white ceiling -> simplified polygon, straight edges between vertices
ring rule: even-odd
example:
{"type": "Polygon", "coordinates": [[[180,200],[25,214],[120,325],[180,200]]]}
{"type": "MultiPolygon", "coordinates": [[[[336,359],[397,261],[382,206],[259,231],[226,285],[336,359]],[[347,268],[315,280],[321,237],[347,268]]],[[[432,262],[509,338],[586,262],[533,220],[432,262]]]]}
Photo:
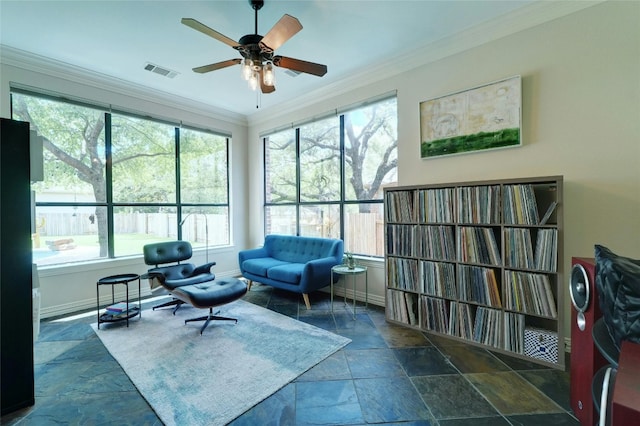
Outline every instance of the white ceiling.
{"type": "Polygon", "coordinates": [[[179,23],[182,17],[194,18],[234,40],[254,32],[254,12],[247,0],[221,1],[27,1],[10,1],[0,0],[0,45],[28,52],[118,79],[143,88],[159,91],[248,116],[256,112],[256,103],[262,108],[270,108],[343,80],[355,73],[362,73],[385,64],[393,64],[394,58],[405,57],[423,47],[449,38],[502,16],[515,13],[535,1],[482,1],[429,1],[301,0],[297,1],[267,0],[258,15],[258,32],[263,35],[286,13],[298,18],[304,28],[277,50],[276,54],[328,65],[328,72],[323,78],[305,74],[294,76],[286,74],[282,68],[276,70],[276,93],[259,96],[250,90],[240,76],[240,66],[235,66],[205,74],[195,74],[191,68],[241,56],[233,48],[179,23]],[[171,79],[143,70],[148,62],[178,72],[177,76],[171,79]]]}

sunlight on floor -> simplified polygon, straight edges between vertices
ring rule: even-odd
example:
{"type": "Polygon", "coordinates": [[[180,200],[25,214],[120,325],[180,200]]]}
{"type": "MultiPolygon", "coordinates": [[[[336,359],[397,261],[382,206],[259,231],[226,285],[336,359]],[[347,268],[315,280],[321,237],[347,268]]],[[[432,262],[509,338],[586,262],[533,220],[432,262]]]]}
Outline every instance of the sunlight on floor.
{"type": "MultiPolygon", "coordinates": [[[[89,311],[83,313],[67,317],[66,317],[51,321],[52,322],[65,322],[72,321],[77,319],[84,318],[91,316],[96,316],[98,312],[94,311],[89,311]]],[[[163,299],[167,297],[166,295],[162,295],[164,296],[159,296],[151,298],[145,299],[144,300],[145,303],[150,302],[154,302],[163,299]]]]}

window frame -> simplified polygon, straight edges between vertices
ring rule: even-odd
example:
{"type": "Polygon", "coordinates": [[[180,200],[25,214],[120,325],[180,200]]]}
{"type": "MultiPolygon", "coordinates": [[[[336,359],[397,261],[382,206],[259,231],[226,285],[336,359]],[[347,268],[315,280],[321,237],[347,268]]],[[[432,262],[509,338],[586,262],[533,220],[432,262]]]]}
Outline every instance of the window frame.
{"type": "MultiPolygon", "coordinates": [[[[72,99],[66,96],[44,93],[26,89],[11,87],[10,94],[11,118],[16,119],[13,109],[15,94],[49,101],[61,104],[66,104],[100,111],[104,116],[104,155],[105,162],[104,167],[106,201],[81,202],[57,201],[33,201],[33,212],[37,207],[106,208],[107,214],[107,256],[99,256],[84,259],[42,264],[38,267],[58,267],[92,263],[141,255],[141,253],[134,255],[129,254],[115,255],[115,243],[116,239],[114,214],[116,209],[126,207],[145,207],[175,209],[176,238],[181,241],[184,233],[180,223],[190,214],[205,214],[192,211],[197,207],[204,210],[221,208],[226,209],[226,244],[220,244],[209,247],[229,247],[232,243],[232,232],[231,197],[230,190],[231,184],[230,157],[231,135],[226,133],[193,126],[185,126],[180,123],[155,118],[147,114],[123,111],[72,99]],[[120,202],[113,202],[112,126],[111,119],[115,114],[166,125],[174,127],[173,138],[175,171],[175,202],[158,203],[120,202]],[[182,129],[203,133],[224,138],[224,161],[226,177],[226,202],[182,202],[181,196],[180,157],[180,138],[182,129]]],[[[194,251],[201,249],[194,244],[194,251]]]]}
{"type": "MultiPolygon", "coordinates": [[[[301,209],[310,206],[330,206],[337,205],[339,209],[339,215],[340,221],[338,238],[344,241],[346,236],[346,214],[347,206],[356,206],[364,204],[384,205],[384,198],[360,200],[347,198],[346,181],[346,156],[345,115],[350,112],[392,99],[396,99],[396,118],[397,116],[397,97],[394,93],[392,96],[387,95],[341,111],[336,117],[339,121],[339,147],[340,189],[339,199],[332,201],[303,201],[301,193],[302,188],[301,181],[301,163],[300,148],[301,140],[300,133],[303,125],[327,119],[329,116],[322,116],[313,120],[301,122],[284,129],[277,129],[261,135],[263,152],[263,231],[266,235],[268,231],[269,208],[278,207],[293,207],[296,213],[295,222],[295,236],[301,236],[301,209]],[[267,176],[269,166],[267,162],[268,138],[272,135],[286,131],[291,128],[295,129],[296,192],[296,200],[292,202],[266,202],[269,198],[267,191],[267,176]]],[[[378,255],[353,253],[359,256],[376,259],[383,259],[384,253],[378,255]]],[[[397,133],[396,135],[396,154],[397,152],[397,133]]]]}

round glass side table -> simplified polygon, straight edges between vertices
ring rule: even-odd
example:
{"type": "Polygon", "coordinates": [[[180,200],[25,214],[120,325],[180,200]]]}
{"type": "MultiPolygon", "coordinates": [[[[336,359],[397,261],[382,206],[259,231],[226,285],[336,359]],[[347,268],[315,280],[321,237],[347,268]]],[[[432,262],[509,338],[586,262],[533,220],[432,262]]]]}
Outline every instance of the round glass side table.
{"type": "Polygon", "coordinates": [[[352,278],[353,314],[353,318],[356,319],[356,300],[355,296],[356,280],[356,275],[365,274],[365,308],[368,308],[368,272],[366,266],[357,266],[350,268],[345,265],[337,265],[332,268],[330,294],[331,292],[331,309],[333,313],[334,279],[334,275],[336,274],[345,276],[345,286],[344,301],[346,305],[346,277],[350,275],[352,278]]]}

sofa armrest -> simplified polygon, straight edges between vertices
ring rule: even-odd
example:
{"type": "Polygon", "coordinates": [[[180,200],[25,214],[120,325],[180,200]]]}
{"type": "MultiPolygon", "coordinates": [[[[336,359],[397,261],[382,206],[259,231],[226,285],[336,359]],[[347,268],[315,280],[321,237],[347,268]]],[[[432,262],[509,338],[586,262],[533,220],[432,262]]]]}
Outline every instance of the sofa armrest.
{"type": "Polygon", "coordinates": [[[204,264],[197,267],[193,270],[192,275],[193,276],[204,273],[209,273],[211,268],[215,265],[216,265],[216,262],[211,262],[204,264]]]}
{"type": "Polygon", "coordinates": [[[327,257],[323,258],[315,259],[306,263],[303,272],[300,284],[301,291],[305,293],[319,289],[330,285],[331,277],[331,271],[332,267],[341,263],[341,258],[339,262],[335,257],[327,257]]]}
{"type": "Polygon", "coordinates": [[[242,250],[238,252],[239,265],[242,270],[242,263],[246,260],[255,258],[259,258],[270,257],[265,247],[259,247],[261,248],[242,250]]]}

